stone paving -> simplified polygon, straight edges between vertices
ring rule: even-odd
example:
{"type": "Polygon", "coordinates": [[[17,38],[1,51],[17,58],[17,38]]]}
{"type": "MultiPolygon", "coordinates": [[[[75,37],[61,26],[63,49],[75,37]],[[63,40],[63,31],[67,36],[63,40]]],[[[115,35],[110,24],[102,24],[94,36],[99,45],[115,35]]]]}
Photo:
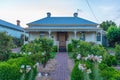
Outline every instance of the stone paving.
{"type": "Polygon", "coordinates": [[[55,71],[51,72],[51,74],[52,80],[68,80],[70,75],[70,71],[68,69],[68,54],[66,53],[58,53],[56,56],[57,63],[57,67],[55,71]]]}

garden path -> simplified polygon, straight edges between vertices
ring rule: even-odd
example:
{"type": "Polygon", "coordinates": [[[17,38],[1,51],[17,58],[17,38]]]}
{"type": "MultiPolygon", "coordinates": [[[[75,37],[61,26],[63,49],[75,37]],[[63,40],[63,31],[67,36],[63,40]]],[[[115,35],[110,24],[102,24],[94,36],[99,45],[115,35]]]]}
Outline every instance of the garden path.
{"type": "Polygon", "coordinates": [[[56,58],[57,62],[57,66],[56,70],[50,73],[51,74],[52,80],[68,80],[68,79],[70,75],[70,71],[68,69],[68,54],[67,53],[63,53],[63,51],[61,54],[61,52],[57,54],[55,58],[56,58]]]}

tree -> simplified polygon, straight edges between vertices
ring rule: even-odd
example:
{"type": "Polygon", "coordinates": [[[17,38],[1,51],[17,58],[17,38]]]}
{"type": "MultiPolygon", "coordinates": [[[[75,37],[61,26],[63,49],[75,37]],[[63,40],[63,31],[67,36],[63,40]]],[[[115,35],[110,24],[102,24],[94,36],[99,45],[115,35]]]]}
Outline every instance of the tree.
{"type": "Polygon", "coordinates": [[[8,59],[9,55],[10,52],[13,45],[12,37],[6,34],[6,32],[0,32],[0,60],[4,60],[8,59]]]}
{"type": "Polygon", "coordinates": [[[100,24],[100,28],[101,28],[106,31],[107,31],[110,26],[112,26],[116,27],[116,23],[110,20],[111,21],[104,21],[100,24]]]}
{"type": "Polygon", "coordinates": [[[117,43],[120,43],[120,28],[118,28],[115,26],[110,26],[107,31],[107,38],[110,45],[110,46],[114,46],[116,42],[117,43]]]}

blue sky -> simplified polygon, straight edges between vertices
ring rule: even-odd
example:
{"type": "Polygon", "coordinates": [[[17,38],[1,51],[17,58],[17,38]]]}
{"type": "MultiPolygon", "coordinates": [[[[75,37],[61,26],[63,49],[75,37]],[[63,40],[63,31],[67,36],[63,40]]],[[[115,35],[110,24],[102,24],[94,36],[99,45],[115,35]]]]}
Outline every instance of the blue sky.
{"type": "Polygon", "coordinates": [[[52,16],[73,16],[73,13],[78,11],[77,10],[77,9],[81,10],[77,13],[79,13],[79,17],[81,17],[95,22],[100,23],[103,21],[107,20],[111,20],[115,21],[119,26],[120,22],[120,0],[88,0],[89,3],[92,9],[98,20],[98,22],[92,14],[87,4],[86,0],[0,0],[0,19],[2,19],[10,22],[16,24],[16,20],[18,19],[21,20],[21,26],[26,27],[27,27],[26,24],[35,20],[37,20],[41,18],[46,17],[46,13],[49,12],[51,12],[52,16]]]}

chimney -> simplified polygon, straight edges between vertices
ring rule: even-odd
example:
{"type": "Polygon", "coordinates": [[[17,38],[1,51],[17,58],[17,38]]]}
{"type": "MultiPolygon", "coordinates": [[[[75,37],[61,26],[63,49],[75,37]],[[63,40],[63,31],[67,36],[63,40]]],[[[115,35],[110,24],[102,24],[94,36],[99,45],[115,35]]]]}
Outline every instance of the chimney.
{"type": "Polygon", "coordinates": [[[51,13],[49,11],[47,14],[47,17],[51,17],[51,13]]]}
{"type": "Polygon", "coordinates": [[[15,21],[17,22],[17,26],[20,26],[20,20],[15,21]]]}
{"type": "Polygon", "coordinates": [[[78,13],[74,13],[74,15],[73,13],[74,17],[78,17],[78,13]]]}

